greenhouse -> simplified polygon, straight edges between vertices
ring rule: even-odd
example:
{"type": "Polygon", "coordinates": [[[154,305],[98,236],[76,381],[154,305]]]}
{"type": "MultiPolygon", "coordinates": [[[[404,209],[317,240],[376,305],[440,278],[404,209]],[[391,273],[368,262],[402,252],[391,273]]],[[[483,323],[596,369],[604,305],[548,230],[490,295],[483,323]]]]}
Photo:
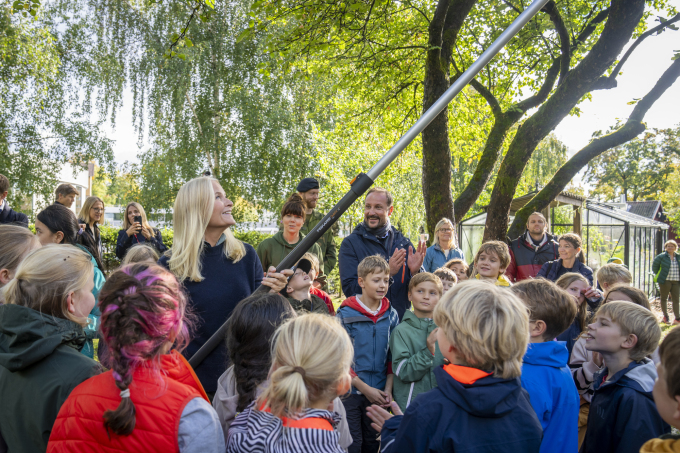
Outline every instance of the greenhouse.
{"type": "MultiPolygon", "coordinates": [[[[586,262],[595,272],[611,258],[620,258],[633,274],[633,285],[649,293],[652,289],[653,278],[651,269],[653,258],[663,250],[663,245],[667,237],[669,226],[665,223],[628,212],[626,203],[602,203],[563,191],[543,213],[549,221],[549,231],[556,235],[574,231],[582,237],[586,262]]],[[[486,220],[485,212],[464,220],[458,226],[458,234],[460,245],[466,256],[471,260],[482,242],[486,220]]],[[[533,192],[513,200],[511,207],[510,223],[512,223],[515,213],[529,201],[537,192],[533,192]]]]}

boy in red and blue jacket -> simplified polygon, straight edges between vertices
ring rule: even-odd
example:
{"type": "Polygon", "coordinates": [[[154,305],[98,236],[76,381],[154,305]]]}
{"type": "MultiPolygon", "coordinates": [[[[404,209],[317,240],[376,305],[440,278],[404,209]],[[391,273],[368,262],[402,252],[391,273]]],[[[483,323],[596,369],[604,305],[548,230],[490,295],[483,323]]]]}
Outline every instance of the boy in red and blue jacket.
{"type": "Polygon", "coordinates": [[[396,417],[374,404],[368,410],[369,416],[381,430],[382,452],[415,452],[538,453],[542,436],[541,426],[529,401],[529,396],[520,383],[521,361],[527,347],[529,323],[527,309],[515,295],[504,288],[473,280],[456,285],[440,301],[434,311],[434,321],[438,327],[437,340],[441,353],[451,363],[434,369],[438,387],[420,395],[409,406],[403,416],[395,402],[391,406],[396,417]]]}
{"type": "Polygon", "coordinates": [[[366,415],[366,408],[372,404],[389,405],[392,400],[392,380],[391,359],[389,351],[389,342],[392,332],[399,322],[398,314],[385,296],[389,285],[389,265],[380,255],[373,255],[363,259],[358,267],[359,284],[363,293],[346,299],[338,310],[336,315],[352,339],[354,347],[354,367],[352,371],[352,383],[351,394],[343,400],[353,444],[348,449],[349,453],[358,453],[377,452],[381,443],[377,440],[378,432],[371,427],[371,421],[366,415]]]}

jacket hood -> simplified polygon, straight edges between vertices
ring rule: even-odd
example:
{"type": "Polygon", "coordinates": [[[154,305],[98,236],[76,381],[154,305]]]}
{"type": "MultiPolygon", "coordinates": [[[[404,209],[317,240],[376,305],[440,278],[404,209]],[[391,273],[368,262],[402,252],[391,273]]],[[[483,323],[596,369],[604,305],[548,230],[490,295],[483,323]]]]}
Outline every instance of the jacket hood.
{"type": "Polygon", "coordinates": [[[62,344],[80,351],[86,342],[86,338],[83,328],[75,322],[43,314],[30,308],[16,305],[0,305],[0,365],[12,372],[20,371],[42,360],[53,353],[62,344]]]}
{"type": "MultiPolygon", "coordinates": [[[[509,287],[513,285],[512,284],[508,278],[503,274],[501,274],[498,278],[495,284],[497,286],[505,287],[509,287]]],[[[481,280],[480,274],[476,274],[475,277],[477,280],[481,280]]]]}
{"type": "Polygon", "coordinates": [[[503,416],[516,409],[523,391],[519,378],[503,379],[490,376],[482,378],[471,384],[462,384],[454,379],[440,366],[434,370],[439,390],[449,399],[468,413],[477,417],[496,418],[503,416]]]}
{"type": "Polygon", "coordinates": [[[402,319],[401,323],[405,323],[417,329],[427,329],[432,322],[432,319],[424,318],[418,318],[411,310],[407,310],[404,315],[402,319]]]}
{"type": "Polygon", "coordinates": [[[648,394],[651,399],[651,393],[653,389],[654,383],[658,375],[655,365],[651,359],[646,358],[639,362],[633,362],[625,369],[620,371],[607,381],[602,382],[602,378],[609,372],[606,368],[601,372],[594,375],[594,386],[595,390],[613,385],[617,385],[630,388],[644,394],[648,394]]]}
{"type": "Polygon", "coordinates": [[[374,321],[378,320],[382,315],[390,309],[390,304],[388,298],[384,297],[381,302],[381,306],[377,314],[373,315],[365,310],[359,303],[356,299],[356,295],[348,298],[343,301],[340,308],[345,307],[351,308],[357,311],[363,315],[368,317],[374,321]]]}
{"type": "Polygon", "coordinates": [[[293,250],[292,249],[306,236],[301,232],[299,232],[299,240],[296,244],[291,244],[286,241],[283,236],[283,232],[279,230],[273,237],[275,241],[286,248],[293,250]]]}
{"type": "Polygon", "coordinates": [[[542,343],[530,343],[526,352],[523,358],[523,362],[528,364],[542,366],[548,366],[556,368],[560,368],[567,365],[569,358],[569,353],[566,347],[566,342],[560,341],[550,341],[542,343]]]}
{"type": "Polygon", "coordinates": [[[645,443],[640,450],[640,453],[680,453],[680,436],[672,434],[662,435],[660,438],[652,439],[645,443]]]}

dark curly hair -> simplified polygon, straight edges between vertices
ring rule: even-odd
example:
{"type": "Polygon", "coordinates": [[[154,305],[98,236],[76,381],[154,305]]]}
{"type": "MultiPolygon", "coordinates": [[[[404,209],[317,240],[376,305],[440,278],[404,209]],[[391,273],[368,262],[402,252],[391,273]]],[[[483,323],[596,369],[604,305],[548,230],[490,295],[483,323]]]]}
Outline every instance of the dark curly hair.
{"type": "Polygon", "coordinates": [[[282,295],[269,293],[263,296],[257,295],[251,296],[241,301],[235,308],[230,317],[226,340],[230,360],[233,365],[237,391],[239,396],[238,400],[237,411],[243,411],[256,397],[257,388],[262,382],[266,381],[271,364],[271,341],[277,328],[288,320],[297,316],[289,303],[282,295]]]}
{"type": "MultiPolygon", "coordinates": [[[[107,364],[113,371],[116,386],[122,391],[128,389],[132,382],[135,369],[143,365],[158,374],[159,383],[163,382],[159,367],[159,360],[152,360],[162,354],[168,342],[173,341],[173,348],[181,352],[190,340],[190,329],[194,323],[194,316],[187,310],[187,299],[174,275],[166,269],[154,264],[139,263],[122,267],[111,275],[100,292],[101,332],[109,353],[107,364]]],[[[135,407],[130,397],[124,397],[116,410],[106,410],[103,416],[105,428],[119,435],[130,435],[135,428],[135,407]]]]}

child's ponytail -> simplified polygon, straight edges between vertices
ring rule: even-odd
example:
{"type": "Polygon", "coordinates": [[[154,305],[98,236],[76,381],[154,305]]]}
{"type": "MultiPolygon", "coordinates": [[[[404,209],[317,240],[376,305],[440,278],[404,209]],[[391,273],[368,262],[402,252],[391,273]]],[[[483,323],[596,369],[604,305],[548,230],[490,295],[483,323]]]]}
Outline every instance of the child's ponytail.
{"type": "Polygon", "coordinates": [[[294,416],[309,406],[310,402],[325,399],[331,400],[338,394],[338,388],[345,380],[349,390],[349,371],[353,357],[353,348],[349,336],[336,319],[328,316],[317,314],[307,314],[285,323],[277,330],[272,354],[273,362],[269,386],[257,401],[257,407],[268,409],[276,416],[294,416]]]}
{"type": "Polygon", "coordinates": [[[189,342],[188,325],[193,317],[186,312],[187,302],[178,282],[172,273],[157,265],[140,263],[124,267],[114,273],[104,285],[100,293],[101,331],[110,355],[102,362],[113,370],[113,376],[116,385],[120,390],[121,401],[117,409],[104,412],[104,427],[118,435],[130,435],[134,429],[136,421],[136,410],[130,395],[130,388],[135,370],[142,365],[148,368],[162,379],[159,368],[159,360],[152,360],[161,355],[171,342],[180,352],[189,342]]]}

